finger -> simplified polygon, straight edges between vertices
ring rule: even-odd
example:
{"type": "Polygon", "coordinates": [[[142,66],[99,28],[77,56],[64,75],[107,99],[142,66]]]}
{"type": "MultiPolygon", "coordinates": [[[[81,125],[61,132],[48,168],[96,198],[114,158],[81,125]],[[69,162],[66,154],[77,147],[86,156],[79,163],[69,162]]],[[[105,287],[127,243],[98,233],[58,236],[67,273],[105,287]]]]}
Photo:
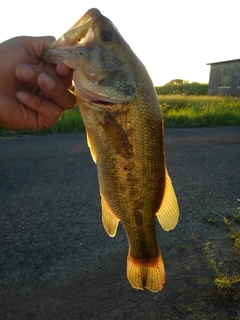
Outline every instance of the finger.
{"type": "Polygon", "coordinates": [[[43,73],[38,76],[38,86],[49,96],[58,104],[65,110],[67,110],[75,106],[76,102],[76,98],[74,94],[68,90],[66,88],[60,81],[57,81],[52,78],[48,75],[44,73],[43,73]]]}
{"type": "Polygon", "coordinates": [[[46,48],[54,41],[56,40],[55,37],[51,36],[43,36],[41,37],[25,37],[26,47],[29,51],[31,56],[33,57],[36,56],[37,58],[41,58],[43,51],[46,48]]]}
{"type": "Polygon", "coordinates": [[[59,76],[63,77],[72,78],[72,76],[73,70],[68,67],[63,63],[58,63],[60,64],[57,64],[56,68],[56,72],[59,76]]]}
{"type": "Polygon", "coordinates": [[[35,77],[34,76],[34,73],[33,68],[27,65],[26,65],[21,64],[16,67],[15,72],[18,79],[25,82],[30,82],[28,81],[34,82],[34,79],[35,78],[35,82],[36,80],[38,75],[35,75],[35,77]]]}
{"type": "Polygon", "coordinates": [[[20,64],[16,67],[15,72],[15,73],[18,79],[24,82],[29,82],[27,83],[36,85],[37,83],[37,79],[40,74],[44,72],[47,72],[44,68],[36,66],[30,65],[20,64]]]}
{"type": "Polygon", "coordinates": [[[26,92],[22,91],[18,91],[16,94],[17,99],[30,109],[36,111],[37,119],[34,130],[35,129],[39,130],[43,128],[49,127],[55,124],[61,115],[63,110],[59,105],[42,97],[26,92]]]}
{"type": "Polygon", "coordinates": [[[66,89],[72,87],[72,83],[71,78],[60,78],[55,75],[55,79],[54,79],[45,73],[47,71],[43,68],[39,67],[20,64],[16,68],[16,76],[22,81],[27,82],[31,84],[38,85],[43,91],[42,96],[45,96],[45,98],[50,98],[58,104],[65,110],[69,109],[75,106],[76,102],[76,99],[73,93],[66,89]]]}
{"type": "MultiPolygon", "coordinates": [[[[63,83],[65,87],[70,88],[72,87],[72,82],[71,77],[67,77],[67,73],[71,70],[67,67],[65,67],[69,69],[69,70],[62,68],[64,76],[64,78],[60,78],[56,73],[55,68],[54,66],[49,66],[46,68],[38,66],[30,65],[20,64],[15,68],[15,73],[18,79],[24,82],[35,85],[37,84],[39,75],[43,73],[49,74],[50,76],[58,82],[62,82],[63,83]]],[[[71,76],[71,71],[70,74],[71,76]]]]}

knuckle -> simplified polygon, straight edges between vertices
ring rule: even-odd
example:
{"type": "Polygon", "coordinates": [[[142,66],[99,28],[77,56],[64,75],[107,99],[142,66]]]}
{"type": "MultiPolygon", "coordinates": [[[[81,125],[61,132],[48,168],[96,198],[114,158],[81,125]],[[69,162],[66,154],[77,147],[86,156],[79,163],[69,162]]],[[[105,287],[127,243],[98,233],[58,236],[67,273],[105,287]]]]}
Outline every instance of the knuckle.
{"type": "Polygon", "coordinates": [[[38,96],[34,96],[33,98],[34,102],[33,100],[34,107],[37,109],[40,109],[42,107],[44,99],[42,97],[38,96]]]}

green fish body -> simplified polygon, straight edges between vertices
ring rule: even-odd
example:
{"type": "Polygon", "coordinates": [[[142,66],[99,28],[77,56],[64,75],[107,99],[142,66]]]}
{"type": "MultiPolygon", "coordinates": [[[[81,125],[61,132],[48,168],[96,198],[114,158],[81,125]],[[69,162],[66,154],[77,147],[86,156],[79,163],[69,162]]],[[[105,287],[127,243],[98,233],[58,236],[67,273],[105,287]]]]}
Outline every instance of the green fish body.
{"type": "Polygon", "coordinates": [[[133,288],[140,289],[146,288],[151,291],[156,292],[161,290],[165,282],[165,273],[163,260],[157,243],[155,227],[156,215],[164,230],[168,231],[174,228],[178,222],[179,212],[176,196],[166,168],[164,152],[164,137],[163,121],[154,86],[144,66],[125,41],[110,20],[105,17],[96,9],[91,9],[62,37],[51,45],[44,53],[43,58],[47,61],[53,63],[63,62],[75,71],[73,77],[77,100],[86,130],[88,144],[93,158],[97,166],[102,208],[102,219],[105,230],[111,236],[115,236],[119,221],[121,221],[129,242],[129,251],[127,261],[127,277],[133,288]]]}

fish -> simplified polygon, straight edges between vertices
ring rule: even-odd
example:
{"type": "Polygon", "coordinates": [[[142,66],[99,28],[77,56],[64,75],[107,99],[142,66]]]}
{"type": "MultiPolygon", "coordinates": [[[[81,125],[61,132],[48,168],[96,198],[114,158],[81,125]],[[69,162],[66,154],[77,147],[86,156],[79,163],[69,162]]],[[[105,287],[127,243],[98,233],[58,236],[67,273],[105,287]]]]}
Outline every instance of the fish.
{"type": "Polygon", "coordinates": [[[128,280],[132,288],[141,290],[146,289],[153,292],[158,292],[164,287],[166,275],[162,255],[157,242],[156,231],[156,219],[165,231],[171,230],[177,225],[179,217],[179,206],[173,186],[166,167],[164,144],[164,125],[159,103],[153,83],[145,67],[122,36],[114,24],[97,9],[93,8],[85,13],[64,35],[50,45],[44,52],[42,57],[46,62],[57,64],[62,62],[73,70],[74,89],[77,101],[84,124],[89,148],[93,159],[97,167],[102,213],[102,223],[109,236],[114,237],[120,221],[126,234],[129,246],[128,251],[126,272],[128,280]]]}

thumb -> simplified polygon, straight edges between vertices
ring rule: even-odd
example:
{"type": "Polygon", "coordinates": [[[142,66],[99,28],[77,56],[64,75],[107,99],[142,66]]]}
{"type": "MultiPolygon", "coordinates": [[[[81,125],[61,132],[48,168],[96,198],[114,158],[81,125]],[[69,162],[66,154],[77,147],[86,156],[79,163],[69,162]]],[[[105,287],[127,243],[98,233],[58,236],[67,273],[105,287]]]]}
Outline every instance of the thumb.
{"type": "Polygon", "coordinates": [[[32,52],[32,56],[34,56],[41,59],[43,51],[53,42],[57,39],[56,38],[52,36],[43,36],[41,37],[26,37],[27,45],[28,43],[28,48],[31,48],[32,52]]]}

